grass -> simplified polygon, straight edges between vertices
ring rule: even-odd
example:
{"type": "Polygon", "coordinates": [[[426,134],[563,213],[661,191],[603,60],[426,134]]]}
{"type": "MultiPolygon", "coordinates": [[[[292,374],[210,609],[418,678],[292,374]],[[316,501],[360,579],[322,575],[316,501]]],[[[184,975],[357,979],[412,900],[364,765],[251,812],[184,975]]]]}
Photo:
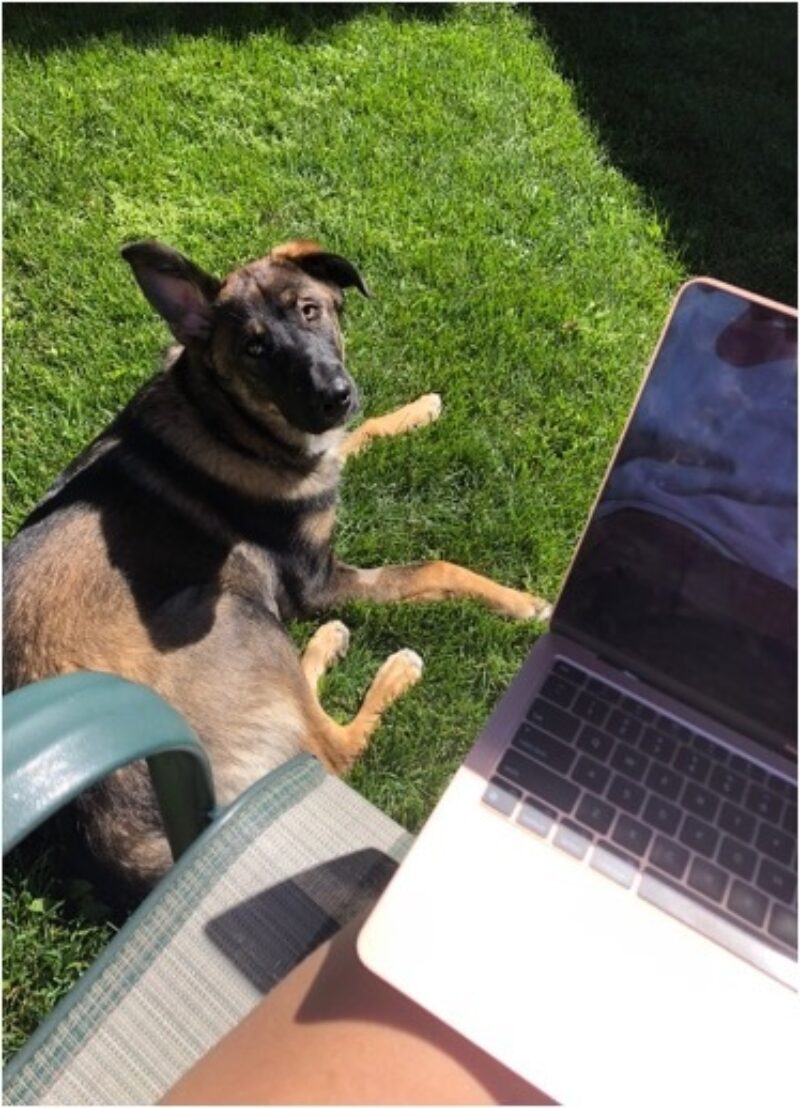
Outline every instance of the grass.
{"type": "Polygon", "coordinates": [[[21,1046],[41,1019],[89,966],[113,933],[114,928],[107,920],[108,910],[98,903],[88,882],[61,876],[61,859],[56,847],[46,847],[35,855],[29,850],[21,849],[5,868],[3,895],[3,937],[4,955],[3,994],[5,1014],[3,1044],[5,1057],[21,1046]]]}
{"type": "MultiPolygon", "coordinates": [[[[166,338],[117,256],[121,242],[158,236],[219,273],[292,236],[312,236],[358,263],[377,298],[348,298],[348,362],[364,393],[366,413],[380,413],[430,390],[443,393],[441,422],[413,436],[377,444],[348,468],[338,532],[338,553],[358,565],[444,556],[514,585],[554,596],[670,299],[689,267],[692,204],[684,203],[703,164],[716,168],[722,153],[698,145],[691,170],[657,163],[673,191],[637,184],[615,165],[603,135],[610,122],[558,69],[582,65],[554,6],[294,6],[51,5],[6,5],[5,203],[6,533],[11,534],[66,461],[105,424],[152,370],[166,338]]],[[[413,607],[354,605],[342,613],[353,634],[350,656],[327,680],[323,698],[335,715],[350,716],[381,659],[402,645],[418,650],[427,662],[423,682],[395,706],[350,780],[366,796],[412,830],[419,827],[538,632],[532,626],[509,624],[469,603],[413,607]]],[[[6,891],[5,968],[8,1051],[16,1047],[110,933],[109,925],[86,920],[92,891],[73,884],[68,861],[58,853],[34,864],[29,851],[13,864],[6,891]]],[[[764,292],[784,288],[792,265],[794,184],[785,158],[765,202],[764,292]]],[[[714,103],[741,96],[749,81],[759,111],[741,118],[741,135],[773,118],[779,131],[793,112],[794,85],[773,94],[778,61],[768,71],[729,74],[714,103]]],[[[791,47],[792,14],[747,8],[752,28],[780,61],[791,47]]],[[[613,61],[608,81],[631,106],[646,80],[613,61]]],[[[741,178],[713,195],[716,219],[740,210],[741,178]]],[[[690,5],[685,20],[725,32],[725,17],[690,5]]],[[[705,269],[725,279],[728,252],[714,256],[714,235],[707,234],[705,269]]],[[[700,73],[708,44],[696,36],[695,55],[682,60],[700,73]]],[[[741,35],[743,15],[736,14],[728,38],[741,35]]],[[[302,642],[312,625],[293,629],[302,642]]]]}

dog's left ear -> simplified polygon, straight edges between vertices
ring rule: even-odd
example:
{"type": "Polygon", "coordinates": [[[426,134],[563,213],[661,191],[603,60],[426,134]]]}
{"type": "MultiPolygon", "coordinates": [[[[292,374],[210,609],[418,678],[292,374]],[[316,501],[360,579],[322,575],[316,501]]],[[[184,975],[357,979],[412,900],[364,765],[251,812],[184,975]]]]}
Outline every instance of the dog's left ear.
{"type": "Polygon", "coordinates": [[[370,298],[372,294],[354,265],[340,255],[326,252],[315,242],[307,240],[296,240],[274,248],[269,256],[276,261],[287,260],[292,262],[316,279],[335,284],[342,290],[355,286],[363,296],[370,298]]]}

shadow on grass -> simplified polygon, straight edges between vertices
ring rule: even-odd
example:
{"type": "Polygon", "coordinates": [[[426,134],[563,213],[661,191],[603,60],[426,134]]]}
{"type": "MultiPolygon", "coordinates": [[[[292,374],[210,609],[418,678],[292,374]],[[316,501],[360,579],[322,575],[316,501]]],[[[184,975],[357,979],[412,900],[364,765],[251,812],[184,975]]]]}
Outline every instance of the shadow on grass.
{"type": "Polygon", "coordinates": [[[669,225],[671,241],[691,272],[714,276],[790,303],[796,299],[797,189],[797,12],[792,4],[580,4],[524,4],[536,30],[543,31],[555,53],[560,72],[574,84],[580,109],[593,125],[611,161],[645,193],[669,225]]]}
{"type": "MultiPolygon", "coordinates": [[[[100,38],[114,34],[133,44],[148,45],[171,34],[196,35],[213,32],[235,41],[267,29],[281,29],[291,43],[300,43],[322,35],[333,27],[375,8],[371,3],[321,3],[299,4],[264,3],[182,4],[142,3],[94,3],[36,4],[6,3],[4,7],[4,36],[8,42],[31,53],[40,54],[90,38],[100,38]]],[[[451,4],[395,3],[382,6],[393,20],[414,19],[438,23],[446,14],[451,4]]]]}

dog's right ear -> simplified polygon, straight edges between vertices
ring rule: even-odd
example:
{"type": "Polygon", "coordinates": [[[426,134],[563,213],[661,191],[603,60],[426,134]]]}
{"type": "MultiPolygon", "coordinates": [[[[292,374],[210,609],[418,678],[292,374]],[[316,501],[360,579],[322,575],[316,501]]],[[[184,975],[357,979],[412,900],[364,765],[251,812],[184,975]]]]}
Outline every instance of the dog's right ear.
{"type": "Polygon", "coordinates": [[[136,280],[148,301],[165,320],[180,343],[207,339],[210,333],[212,318],[212,306],[222,283],[202,270],[178,252],[157,241],[141,241],[124,245],[121,251],[122,256],[132,267],[136,280]]]}

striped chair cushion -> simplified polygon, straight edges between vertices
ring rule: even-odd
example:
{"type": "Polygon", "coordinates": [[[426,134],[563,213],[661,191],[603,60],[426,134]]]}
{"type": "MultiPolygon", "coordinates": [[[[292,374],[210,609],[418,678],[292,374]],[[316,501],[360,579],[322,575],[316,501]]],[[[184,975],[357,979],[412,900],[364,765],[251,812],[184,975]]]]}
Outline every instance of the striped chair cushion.
{"type": "Polygon", "coordinates": [[[11,1104],[154,1104],[182,1073],[243,1018],[290,969],[377,897],[410,844],[410,835],[308,756],[294,759],[251,788],[191,848],[110,944],[106,951],[6,1068],[4,1101],[11,1104]]]}

